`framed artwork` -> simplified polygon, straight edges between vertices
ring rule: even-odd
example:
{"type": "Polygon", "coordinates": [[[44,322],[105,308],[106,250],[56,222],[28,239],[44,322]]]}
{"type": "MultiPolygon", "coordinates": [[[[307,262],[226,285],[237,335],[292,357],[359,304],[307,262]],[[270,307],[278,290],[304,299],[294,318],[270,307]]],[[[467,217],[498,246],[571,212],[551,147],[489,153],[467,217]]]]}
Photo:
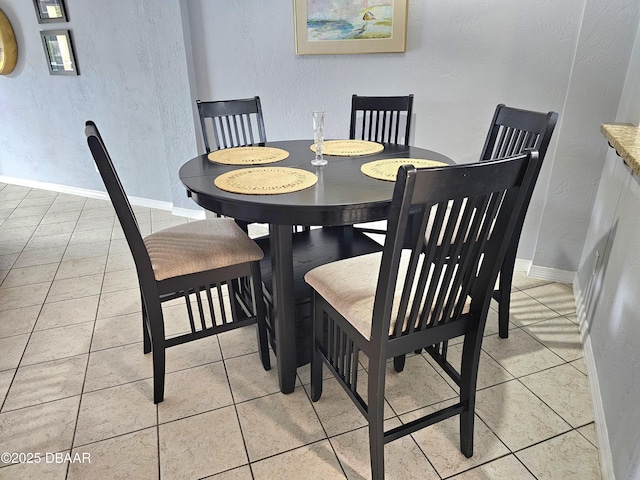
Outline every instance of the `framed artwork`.
{"type": "Polygon", "coordinates": [[[63,0],[33,0],[38,20],[39,23],[62,22],[67,22],[67,19],[64,2],[63,0]]]}
{"type": "Polygon", "coordinates": [[[407,0],[295,0],[295,33],[297,54],[343,54],[404,52],[406,47],[407,0]]]}
{"type": "Polygon", "coordinates": [[[71,38],[71,32],[68,30],[51,30],[40,32],[48,64],[50,74],[55,75],[79,75],[71,38]]]}

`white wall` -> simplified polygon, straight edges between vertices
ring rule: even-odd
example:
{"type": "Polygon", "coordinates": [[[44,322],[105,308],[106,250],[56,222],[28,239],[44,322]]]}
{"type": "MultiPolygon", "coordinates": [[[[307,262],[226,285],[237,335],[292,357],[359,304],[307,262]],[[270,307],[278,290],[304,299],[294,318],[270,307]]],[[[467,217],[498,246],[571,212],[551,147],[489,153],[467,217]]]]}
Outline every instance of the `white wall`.
{"type": "Polygon", "coordinates": [[[0,77],[0,176],[95,190],[105,190],[91,160],[83,132],[85,120],[92,119],[97,123],[128,193],[134,196],[193,207],[178,179],[177,170],[184,161],[194,156],[197,152],[179,0],[163,0],[157,3],[138,0],[114,0],[107,2],[90,2],[82,0],[66,0],[69,23],[38,24],[32,1],[0,0],[0,6],[11,20],[17,37],[19,56],[17,67],[12,74],[0,77]],[[74,77],[49,75],[39,32],[47,29],[71,29],[80,75],[74,77]]]}
{"type": "Polygon", "coordinates": [[[597,141],[599,123],[614,116],[623,82],[634,33],[638,23],[638,1],[616,0],[517,1],[498,0],[442,2],[419,0],[409,1],[407,51],[399,54],[296,56],[294,42],[294,15],[291,1],[270,2],[210,0],[190,0],[188,4],[195,65],[197,93],[203,100],[261,96],[269,140],[310,137],[310,111],[317,108],[326,110],[326,137],[343,138],[348,135],[351,94],[378,95],[415,94],[414,144],[439,151],[462,163],[477,160],[495,107],[499,103],[543,111],[556,110],[561,117],[545,163],[524,228],[518,256],[530,260],[539,257],[540,266],[576,272],[602,165],[603,148],[597,141]],[[565,141],[559,136],[562,130],[569,132],[565,141]]]}
{"type": "MultiPolygon", "coordinates": [[[[599,397],[595,399],[596,414],[602,421],[597,423],[601,444],[609,447],[603,458],[603,466],[614,472],[617,479],[640,479],[640,429],[640,412],[637,401],[640,396],[640,302],[638,295],[640,288],[640,253],[637,248],[640,235],[640,222],[637,214],[640,201],[640,181],[613,150],[609,147],[578,272],[574,283],[582,332],[585,339],[586,350],[594,352],[589,370],[591,381],[599,386],[599,397]]],[[[623,93],[615,121],[637,123],[640,119],[640,33],[639,29],[623,93]]],[[[606,148],[607,142],[601,135],[599,140],[606,148]]]]}

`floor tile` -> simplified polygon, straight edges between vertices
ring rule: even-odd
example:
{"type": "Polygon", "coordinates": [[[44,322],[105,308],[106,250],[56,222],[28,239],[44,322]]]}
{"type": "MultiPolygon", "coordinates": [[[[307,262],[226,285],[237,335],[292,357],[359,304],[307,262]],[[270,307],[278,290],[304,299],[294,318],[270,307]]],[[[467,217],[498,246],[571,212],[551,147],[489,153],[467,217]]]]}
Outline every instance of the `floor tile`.
{"type": "Polygon", "coordinates": [[[593,422],[593,410],[591,402],[591,396],[588,381],[586,376],[568,364],[564,364],[531,375],[520,378],[520,381],[574,428],[593,422]]]}
{"type": "Polygon", "coordinates": [[[396,373],[391,362],[387,364],[385,397],[397,415],[401,414],[455,397],[456,393],[430,364],[420,355],[407,357],[403,372],[396,373]]]}
{"type": "Polygon", "coordinates": [[[13,266],[15,268],[25,267],[44,264],[60,262],[65,252],[65,247],[57,247],[55,248],[50,248],[39,250],[27,250],[21,253],[17,258],[13,266]]]}
{"type": "Polygon", "coordinates": [[[450,478],[452,480],[537,480],[523,465],[514,455],[509,455],[475,468],[456,476],[450,478]]]}
{"type": "Polygon", "coordinates": [[[67,471],[67,464],[63,463],[58,464],[46,462],[46,456],[45,454],[39,464],[29,463],[15,464],[4,468],[0,468],[0,480],[31,480],[36,479],[59,480],[65,480],[67,471]]]}
{"type": "Polygon", "coordinates": [[[233,404],[231,393],[223,362],[217,362],[168,374],[166,375],[165,400],[158,405],[158,422],[163,423],[227,406],[233,404]]]}
{"type": "Polygon", "coordinates": [[[518,452],[516,455],[533,474],[540,480],[551,479],[574,480],[597,480],[601,479],[598,457],[595,447],[574,430],[565,434],[518,452]]]}
{"type": "Polygon", "coordinates": [[[153,374],[152,367],[152,354],[143,355],[143,344],[139,343],[94,352],[90,354],[84,389],[85,393],[147,378],[151,378],[153,374]]]}
{"type": "Polygon", "coordinates": [[[0,406],[3,403],[12,381],[16,370],[5,370],[0,372],[0,406]]]}
{"type": "Polygon", "coordinates": [[[86,243],[68,246],[63,257],[63,261],[67,261],[100,256],[108,255],[109,241],[102,241],[100,242],[86,243]]]}
{"type": "Polygon", "coordinates": [[[297,478],[304,472],[304,479],[345,479],[345,475],[335,454],[328,440],[324,440],[262,460],[252,465],[255,480],[263,480],[297,478]]]}
{"type": "Polygon", "coordinates": [[[21,365],[29,365],[84,354],[89,352],[90,343],[94,325],[90,322],[33,332],[27,345],[21,365]]]}
{"type": "Polygon", "coordinates": [[[214,475],[205,477],[203,480],[254,480],[251,469],[248,465],[239,467],[214,475]]]}
{"type": "Polygon", "coordinates": [[[93,229],[81,230],[75,230],[72,235],[69,241],[69,246],[71,247],[83,244],[91,244],[95,242],[103,242],[106,240],[110,240],[112,227],[110,224],[108,228],[98,228],[94,225],[93,229]]]}
{"type": "Polygon", "coordinates": [[[0,413],[0,452],[58,452],[70,449],[74,431],[74,427],[77,414],[80,396],[77,396],[4,413],[0,413]]]}
{"type": "Polygon", "coordinates": [[[105,273],[102,288],[102,293],[110,293],[122,290],[134,289],[138,289],[139,285],[137,272],[134,268],[129,270],[125,270],[114,272],[109,272],[105,273]]]}
{"type": "Polygon", "coordinates": [[[24,334],[22,335],[17,335],[9,337],[0,338],[0,351],[3,353],[0,356],[0,371],[13,369],[17,368],[19,364],[30,336],[29,334],[24,334]]]}
{"type": "Polygon", "coordinates": [[[108,272],[116,271],[121,270],[125,270],[135,268],[135,264],[132,255],[129,253],[123,254],[109,255],[107,259],[106,270],[108,272]]]}
{"type": "Polygon", "coordinates": [[[18,258],[20,254],[21,253],[5,254],[0,253],[0,269],[3,270],[7,270],[13,267],[18,258]]]}
{"type": "Polygon", "coordinates": [[[53,280],[46,302],[54,302],[96,295],[100,295],[103,278],[103,274],[95,274],[86,276],[53,280]]]}
{"type": "MultiPolygon", "coordinates": [[[[439,477],[411,436],[406,436],[385,445],[385,479],[390,480],[437,480],[439,477]]],[[[349,480],[371,479],[371,472],[368,433],[368,428],[362,428],[329,439],[349,480]]],[[[385,430],[397,426],[391,422],[385,422],[385,430]]]]}
{"type": "Polygon", "coordinates": [[[512,452],[570,430],[570,425],[566,422],[525,387],[517,379],[486,389],[482,390],[477,393],[476,413],[512,452]]]}
{"type": "Polygon", "coordinates": [[[74,446],[84,445],[98,441],[154,426],[157,422],[156,409],[153,399],[153,388],[151,380],[144,380],[83,394],[80,406],[74,442],[74,446]]]}
{"type": "Polygon", "coordinates": [[[129,344],[142,342],[143,338],[142,331],[142,316],[140,312],[129,314],[115,317],[99,319],[95,322],[95,327],[91,347],[91,351],[95,351],[129,344]]]}
{"type": "MultiPolygon", "coordinates": [[[[467,458],[460,450],[460,427],[459,416],[452,417],[433,425],[413,433],[412,436],[441,477],[447,477],[510,453],[508,449],[492,431],[476,416],[474,424],[474,449],[472,458],[467,458]]],[[[432,413],[451,404],[451,401],[406,414],[400,417],[402,423],[407,423],[422,416],[432,413]]]]}
{"type": "Polygon", "coordinates": [[[521,328],[526,332],[559,356],[566,361],[572,361],[583,356],[581,337],[578,326],[570,321],[563,317],[559,317],[552,319],[543,321],[521,328]]]}
{"type": "Polygon", "coordinates": [[[271,352],[271,361],[272,367],[270,371],[265,371],[260,360],[259,355],[256,353],[240,357],[236,357],[225,360],[230,383],[232,388],[235,402],[242,402],[274,393],[279,391],[279,384],[277,370],[277,366],[275,357],[271,352]]]}
{"type": "Polygon", "coordinates": [[[223,356],[227,359],[238,356],[241,356],[256,352],[258,351],[257,334],[257,328],[255,324],[244,328],[235,329],[219,334],[218,337],[223,356]]]}
{"type": "Polygon", "coordinates": [[[141,312],[141,299],[139,289],[128,289],[114,292],[104,293],[100,296],[97,318],[102,318],[113,317],[132,313],[141,312]]]}
{"type": "Polygon", "coordinates": [[[75,278],[100,274],[104,274],[106,266],[107,255],[96,257],[91,257],[83,259],[64,261],[59,264],[59,268],[56,274],[56,280],[75,278]]]}
{"type": "Polygon", "coordinates": [[[15,335],[30,333],[33,329],[41,309],[41,305],[34,305],[32,306],[0,311],[0,338],[15,335]]]}
{"type": "Polygon", "coordinates": [[[89,454],[91,463],[82,462],[70,464],[67,480],[82,480],[90,478],[94,480],[126,480],[141,479],[150,480],[159,478],[158,465],[158,444],[156,428],[150,428],[83,446],[74,448],[72,454],[89,454]]]}
{"type": "Polygon", "coordinates": [[[99,298],[98,294],[74,299],[45,303],[42,307],[35,328],[36,331],[52,328],[82,323],[95,320],[99,298]]]}
{"type": "Polygon", "coordinates": [[[159,426],[159,446],[161,476],[162,480],[206,477],[218,473],[243,465],[247,463],[247,457],[240,428],[234,407],[231,406],[168,423],[159,426]],[[212,450],[211,455],[203,451],[205,445],[212,450]]]}
{"type": "Polygon", "coordinates": [[[298,386],[292,393],[285,395],[278,393],[248,401],[237,405],[238,414],[245,440],[249,457],[252,462],[323,439],[325,435],[320,423],[303,388],[298,386]]]}
{"type": "Polygon", "coordinates": [[[76,222],[63,222],[65,223],[49,224],[42,224],[37,227],[33,234],[33,238],[54,236],[55,235],[66,234],[70,236],[76,226],[76,222]]]}
{"type": "Polygon", "coordinates": [[[527,295],[537,299],[542,303],[556,312],[561,315],[566,315],[574,313],[576,311],[575,302],[572,289],[562,284],[556,283],[549,283],[549,284],[526,290],[527,295]]]}
{"type": "Polygon", "coordinates": [[[3,407],[4,412],[69,397],[81,395],[88,355],[77,356],[30,366],[21,366],[17,371],[3,407]]]}
{"type": "Polygon", "coordinates": [[[508,339],[503,339],[496,335],[486,337],[483,342],[483,349],[511,374],[517,377],[532,373],[564,363],[562,358],[554,353],[525,332],[519,329],[511,330],[508,339]]]}
{"type": "Polygon", "coordinates": [[[589,441],[593,445],[597,448],[598,446],[597,432],[596,430],[595,423],[591,423],[577,429],[577,431],[589,441]]]}
{"type": "Polygon", "coordinates": [[[52,282],[47,282],[45,283],[40,283],[27,286],[15,287],[11,287],[0,289],[0,297],[2,300],[0,303],[0,311],[42,304],[49,291],[52,282]]]}
{"type": "Polygon", "coordinates": [[[47,283],[52,282],[58,267],[58,263],[54,263],[48,264],[21,268],[13,268],[9,273],[2,283],[1,288],[17,287],[31,285],[41,283],[47,283]]]}
{"type": "Polygon", "coordinates": [[[527,294],[528,291],[518,291],[512,293],[509,309],[509,319],[517,326],[522,326],[548,319],[557,317],[558,313],[527,294]]]}
{"type": "Polygon", "coordinates": [[[33,237],[29,240],[25,246],[25,250],[39,250],[53,248],[64,248],[68,245],[71,234],[66,233],[54,235],[33,237]]]}

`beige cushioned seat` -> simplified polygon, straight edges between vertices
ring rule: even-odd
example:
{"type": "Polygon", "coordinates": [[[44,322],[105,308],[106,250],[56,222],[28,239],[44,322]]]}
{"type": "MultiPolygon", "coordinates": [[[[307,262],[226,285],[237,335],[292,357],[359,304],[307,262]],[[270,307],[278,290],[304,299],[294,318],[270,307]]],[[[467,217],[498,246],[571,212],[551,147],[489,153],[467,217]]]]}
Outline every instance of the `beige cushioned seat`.
{"type": "Polygon", "coordinates": [[[219,218],[186,223],[165,229],[145,237],[144,242],[148,250],[156,280],[160,281],[165,279],[262,259],[264,254],[257,244],[251,240],[241,228],[231,218],[219,218]]]}
{"type": "MultiPolygon", "coordinates": [[[[338,261],[323,265],[312,270],[305,275],[305,281],[328,302],[367,339],[371,339],[371,327],[374,303],[382,252],[369,254],[338,261]]],[[[404,280],[410,259],[410,251],[406,250],[402,253],[397,281],[389,333],[391,335],[395,327],[404,280]]],[[[462,313],[468,313],[471,299],[468,298],[462,313]]]]}

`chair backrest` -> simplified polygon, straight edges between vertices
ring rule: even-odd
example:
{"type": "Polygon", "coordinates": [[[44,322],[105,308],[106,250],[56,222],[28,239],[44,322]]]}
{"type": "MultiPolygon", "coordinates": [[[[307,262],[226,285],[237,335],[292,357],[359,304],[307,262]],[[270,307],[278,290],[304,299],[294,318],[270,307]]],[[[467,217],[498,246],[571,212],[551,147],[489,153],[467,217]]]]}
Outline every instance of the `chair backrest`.
{"type": "Polygon", "coordinates": [[[155,280],[149,255],[145,245],[132,209],[98,129],[93,121],[86,121],[85,133],[90,151],[106,188],[132,254],[137,269],[141,284],[151,284],[143,281],[143,279],[155,280]]]}
{"type": "Polygon", "coordinates": [[[503,158],[521,153],[526,149],[532,148],[537,150],[541,159],[544,159],[558,116],[556,112],[545,113],[514,108],[499,104],[496,108],[490,128],[481,155],[481,161],[498,158],[503,158]]]}
{"type": "Polygon", "coordinates": [[[212,148],[217,150],[226,148],[252,145],[266,142],[266,138],[260,98],[256,96],[252,98],[202,102],[198,99],[197,104],[205,147],[207,153],[211,152],[212,148]],[[215,146],[211,143],[210,131],[215,141],[215,146]]]}
{"type": "Polygon", "coordinates": [[[352,99],[350,130],[349,139],[367,140],[385,143],[402,144],[408,145],[409,141],[413,102],[413,94],[406,96],[360,96],[353,94],[352,99]]]}
{"type": "MultiPolygon", "coordinates": [[[[547,113],[519,109],[499,104],[496,108],[491,125],[481,155],[480,161],[502,158],[522,153],[526,149],[533,148],[539,152],[540,161],[534,176],[534,187],[536,182],[558,118],[558,114],[552,111],[547,113]]],[[[531,194],[525,201],[525,205],[521,212],[514,231],[509,256],[515,258],[521,233],[533,191],[532,187],[531,194]]]]}
{"type": "Polygon", "coordinates": [[[386,240],[384,246],[374,306],[371,339],[373,345],[393,351],[394,339],[406,344],[415,341],[415,348],[431,345],[479,329],[481,336],[495,283],[517,216],[533,186],[533,178],[539,162],[538,151],[529,150],[514,157],[479,163],[420,169],[405,165],[399,169],[391,206],[386,240]],[[419,228],[407,230],[410,215],[418,215],[419,228]],[[401,291],[400,302],[393,299],[401,291]],[[389,340],[390,324],[394,332],[389,340]],[[411,249],[403,249],[403,245],[412,245],[411,249]]]}

